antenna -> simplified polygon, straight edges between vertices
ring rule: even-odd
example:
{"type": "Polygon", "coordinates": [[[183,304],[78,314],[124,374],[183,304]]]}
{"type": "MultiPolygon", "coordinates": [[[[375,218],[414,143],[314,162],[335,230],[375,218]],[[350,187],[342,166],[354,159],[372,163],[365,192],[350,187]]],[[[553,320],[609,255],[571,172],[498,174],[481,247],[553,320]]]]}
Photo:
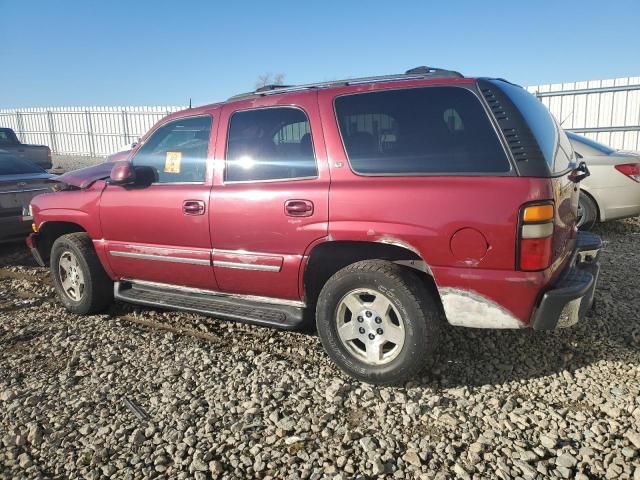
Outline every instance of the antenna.
{"type": "Polygon", "coordinates": [[[189,109],[193,108],[192,107],[192,100],[190,96],[189,101],[189,109]]]}

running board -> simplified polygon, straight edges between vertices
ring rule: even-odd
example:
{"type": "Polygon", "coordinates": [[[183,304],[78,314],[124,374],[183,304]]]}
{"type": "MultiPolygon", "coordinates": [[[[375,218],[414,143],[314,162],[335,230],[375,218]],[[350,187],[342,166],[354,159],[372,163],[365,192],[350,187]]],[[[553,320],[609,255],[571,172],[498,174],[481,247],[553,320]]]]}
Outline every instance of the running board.
{"type": "Polygon", "coordinates": [[[303,321],[304,308],[288,305],[272,304],[212,293],[207,293],[200,291],[178,290],[177,287],[152,285],[126,281],[128,282],[116,282],[114,286],[114,295],[115,299],[131,303],[166,309],[189,311],[236,321],[290,330],[300,328],[303,321]]]}

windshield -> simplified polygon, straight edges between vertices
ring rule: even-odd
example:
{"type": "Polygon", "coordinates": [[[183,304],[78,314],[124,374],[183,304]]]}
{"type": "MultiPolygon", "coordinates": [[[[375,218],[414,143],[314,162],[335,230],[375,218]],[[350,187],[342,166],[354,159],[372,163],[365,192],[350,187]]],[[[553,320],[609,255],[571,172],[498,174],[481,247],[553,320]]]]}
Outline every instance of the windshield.
{"type": "Polygon", "coordinates": [[[37,174],[44,173],[45,171],[33,163],[8,155],[0,155],[0,175],[9,175],[32,174],[37,174]]]}
{"type": "Polygon", "coordinates": [[[581,143],[601,152],[606,155],[610,155],[615,153],[615,150],[605,145],[583,136],[576,134],[572,132],[566,131],[568,137],[573,141],[581,143]]]}

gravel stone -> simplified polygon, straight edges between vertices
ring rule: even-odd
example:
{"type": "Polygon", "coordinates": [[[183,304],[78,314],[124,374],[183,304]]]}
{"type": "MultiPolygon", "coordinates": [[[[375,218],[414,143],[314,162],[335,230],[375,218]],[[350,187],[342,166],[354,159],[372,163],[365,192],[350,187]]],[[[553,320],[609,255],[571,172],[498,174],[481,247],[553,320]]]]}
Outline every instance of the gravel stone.
{"type": "Polygon", "coordinates": [[[544,435],[540,435],[540,443],[546,448],[551,450],[556,448],[558,441],[556,437],[551,436],[543,434],[544,435]]]}
{"type": "Polygon", "coordinates": [[[576,466],[578,462],[576,458],[570,454],[568,453],[564,453],[559,456],[556,459],[555,463],[558,465],[568,468],[572,468],[576,466]]]}

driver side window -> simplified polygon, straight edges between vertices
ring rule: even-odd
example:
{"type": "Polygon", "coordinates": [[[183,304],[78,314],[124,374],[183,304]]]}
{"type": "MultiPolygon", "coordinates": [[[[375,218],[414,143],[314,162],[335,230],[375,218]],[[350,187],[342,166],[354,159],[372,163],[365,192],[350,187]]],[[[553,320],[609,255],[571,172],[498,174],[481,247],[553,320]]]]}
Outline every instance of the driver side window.
{"type": "Polygon", "coordinates": [[[203,116],[180,119],[173,121],[159,128],[140,148],[132,160],[134,166],[148,166],[154,169],[156,173],[157,183],[201,183],[205,182],[207,156],[212,120],[210,116],[203,116]]]}

